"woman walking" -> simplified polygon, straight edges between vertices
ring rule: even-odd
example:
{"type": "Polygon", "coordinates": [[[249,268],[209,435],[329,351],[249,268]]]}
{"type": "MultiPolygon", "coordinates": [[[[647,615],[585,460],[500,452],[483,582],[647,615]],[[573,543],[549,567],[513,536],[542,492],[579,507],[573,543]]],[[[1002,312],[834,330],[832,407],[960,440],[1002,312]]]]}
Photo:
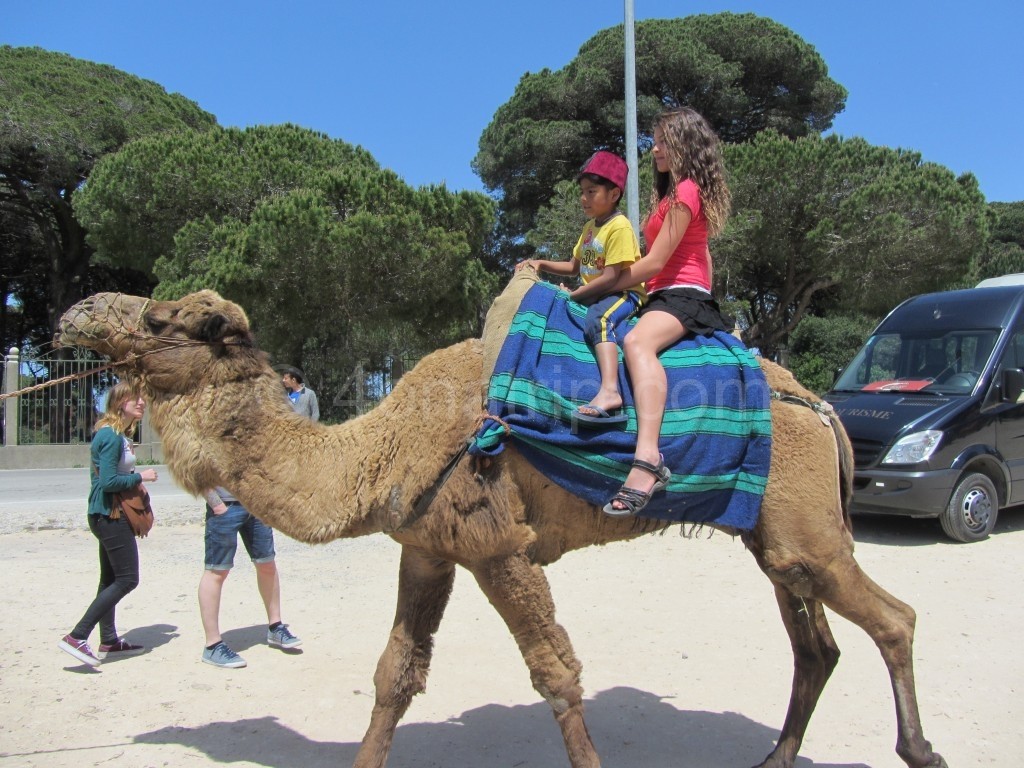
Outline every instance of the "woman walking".
{"type": "Polygon", "coordinates": [[[136,385],[121,381],[110,390],[104,415],[98,420],[91,446],[91,485],[88,502],[88,522],[90,530],[99,542],[100,579],[97,595],[73,630],[59,641],[58,647],[85,664],[96,666],[108,655],[130,655],[144,650],[142,646],[133,645],[118,636],[115,624],[115,605],[139,584],[139,560],[136,538],[125,515],[111,518],[113,494],[157,479],[157,472],[152,467],[136,472],[136,460],[130,435],[144,414],[145,403],[136,385]],[[100,629],[100,645],[95,653],[88,644],[88,638],[97,623],[100,629]]]}

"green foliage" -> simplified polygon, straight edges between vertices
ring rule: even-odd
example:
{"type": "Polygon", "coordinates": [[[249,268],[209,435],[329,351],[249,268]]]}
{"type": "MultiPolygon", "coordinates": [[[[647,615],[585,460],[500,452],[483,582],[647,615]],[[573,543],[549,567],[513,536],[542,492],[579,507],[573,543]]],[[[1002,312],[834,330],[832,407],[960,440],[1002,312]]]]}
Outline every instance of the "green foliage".
{"type": "MultiPolygon", "coordinates": [[[[750,14],[723,13],[674,19],[640,21],[635,27],[637,110],[640,149],[650,147],[650,127],[655,116],[666,107],[689,105],[704,113],[725,141],[743,141],[770,127],[794,138],[826,130],[844,105],[847,91],[829,78],[825,64],[814,48],[777,22],[750,14]]],[[[501,106],[484,132],[473,165],[488,189],[501,194],[501,227],[505,235],[514,240],[536,225],[534,215],[554,196],[557,183],[571,178],[594,149],[608,149],[622,154],[625,148],[623,32],[622,25],[601,31],[582,46],[576,58],[560,71],[545,70],[523,75],[512,98],[501,106]]]]}
{"type": "Polygon", "coordinates": [[[309,184],[315,185],[319,176],[329,172],[358,174],[358,167],[377,169],[377,164],[366,151],[289,124],[163,136],[133,143],[97,166],[88,184],[74,195],[75,213],[90,232],[89,240],[101,259],[150,271],[158,258],[173,254],[175,234],[187,223],[208,218],[216,223],[228,218],[247,220],[261,202],[309,184]]]}
{"type": "Polygon", "coordinates": [[[117,263],[149,264],[160,281],[154,295],[165,299],[209,287],[245,307],[261,345],[277,362],[298,365],[318,393],[325,414],[359,360],[382,368],[391,357],[422,354],[443,344],[478,333],[482,313],[499,287],[481,263],[494,222],[494,204],[487,196],[471,192],[451,193],[442,186],[413,189],[359,148],[295,126],[287,125],[159,137],[138,141],[98,165],[88,185],[75,196],[75,205],[100,258],[117,263]]]}
{"type": "Polygon", "coordinates": [[[880,320],[862,315],[836,315],[827,318],[815,317],[805,317],[790,337],[790,369],[799,381],[814,392],[822,394],[831,388],[837,372],[848,364],[880,320]]]}
{"type": "Polygon", "coordinates": [[[988,206],[991,217],[991,233],[988,250],[980,266],[976,276],[978,280],[1007,274],[1024,273],[1024,201],[1010,203],[994,202],[988,206]]]}
{"type": "MultiPolygon", "coordinates": [[[[0,207],[3,211],[4,247],[0,253],[0,272],[3,276],[4,306],[11,300],[25,309],[20,322],[0,328],[3,344],[40,343],[52,334],[58,316],[95,282],[84,231],[73,216],[70,202],[73,191],[84,185],[97,159],[115,151],[136,137],[171,131],[206,130],[215,124],[214,118],[180,95],[168,93],[158,85],[106,66],[35,48],[0,47],[0,188],[0,207]]],[[[107,268],[101,277],[116,280],[105,288],[117,288],[122,281],[138,280],[136,275],[107,268]]]]}
{"type": "Polygon", "coordinates": [[[923,161],[918,153],[872,146],[861,139],[804,137],[793,140],[768,130],[747,143],[727,146],[734,214],[727,229],[711,247],[716,259],[716,289],[719,294],[749,301],[750,315],[746,339],[770,356],[810,310],[818,314],[845,308],[880,316],[908,296],[949,287],[968,273],[986,249],[989,218],[974,176],[955,177],[947,168],[923,161]]]}
{"type": "Polygon", "coordinates": [[[993,202],[988,205],[995,218],[992,226],[991,239],[996,242],[1011,243],[1024,249],[1024,201],[1010,203],[998,202],[993,202]]]}

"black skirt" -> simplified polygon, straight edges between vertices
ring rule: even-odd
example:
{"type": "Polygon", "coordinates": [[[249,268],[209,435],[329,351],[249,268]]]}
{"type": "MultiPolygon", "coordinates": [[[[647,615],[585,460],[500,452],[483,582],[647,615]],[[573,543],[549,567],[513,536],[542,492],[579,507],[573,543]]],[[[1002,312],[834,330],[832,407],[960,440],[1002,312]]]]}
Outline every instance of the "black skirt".
{"type": "Polygon", "coordinates": [[[716,300],[708,294],[693,288],[671,288],[655,292],[650,295],[647,303],[637,312],[638,316],[654,311],[665,312],[675,317],[692,333],[706,337],[710,336],[718,329],[730,334],[734,328],[734,320],[722,313],[716,300]]]}

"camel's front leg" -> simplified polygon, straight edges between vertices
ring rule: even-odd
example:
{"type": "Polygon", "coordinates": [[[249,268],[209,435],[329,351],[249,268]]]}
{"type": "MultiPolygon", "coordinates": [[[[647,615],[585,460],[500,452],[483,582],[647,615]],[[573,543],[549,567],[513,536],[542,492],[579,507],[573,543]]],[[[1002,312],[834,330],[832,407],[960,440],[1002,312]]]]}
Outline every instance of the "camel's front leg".
{"type": "Polygon", "coordinates": [[[381,768],[385,766],[397,724],[407,710],[413,696],[425,689],[434,638],[450,596],[454,580],[454,565],[408,546],[403,546],[400,564],[397,610],[393,627],[386,649],[379,660],[374,679],[376,698],[371,720],[352,768],[381,768]]]}
{"type": "Polygon", "coordinates": [[[513,635],[529,668],[533,686],[550,704],[561,730],[572,768],[599,768],[600,762],[584,722],[582,692],[580,681],[581,666],[573,650],[566,631],[555,621],[555,609],[548,582],[541,568],[529,562],[522,552],[505,557],[498,557],[476,565],[471,569],[486,596],[505,621],[513,635]]]}
{"type": "Polygon", "coordinates": [[[774,750],[758,768],[792,768],[803,740],[808,723],[826,683],[839,660],[840,653],[832,635],[821,604],[816,600],[799,598],[777,582],[774,587],[783,622],[790,637],[794,658],[794,672],[790,702],[784,726],[774,750]]]}

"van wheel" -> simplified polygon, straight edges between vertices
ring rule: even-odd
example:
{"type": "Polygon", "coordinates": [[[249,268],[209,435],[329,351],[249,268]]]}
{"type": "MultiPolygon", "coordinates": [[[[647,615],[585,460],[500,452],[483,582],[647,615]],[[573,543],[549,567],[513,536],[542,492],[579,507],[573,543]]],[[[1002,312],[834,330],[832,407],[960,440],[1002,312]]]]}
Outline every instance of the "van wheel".
{"type": "Polygon", "coordinates": [[[963,478],[957,486],[946,508],[939,517],[944,532],[951,538],[960,542],[971,543],[981,541],[988,537],[995,525],[998,512],[998,497],[994,484],[986,475],[979,473],[971,473],[963,478]]]}

